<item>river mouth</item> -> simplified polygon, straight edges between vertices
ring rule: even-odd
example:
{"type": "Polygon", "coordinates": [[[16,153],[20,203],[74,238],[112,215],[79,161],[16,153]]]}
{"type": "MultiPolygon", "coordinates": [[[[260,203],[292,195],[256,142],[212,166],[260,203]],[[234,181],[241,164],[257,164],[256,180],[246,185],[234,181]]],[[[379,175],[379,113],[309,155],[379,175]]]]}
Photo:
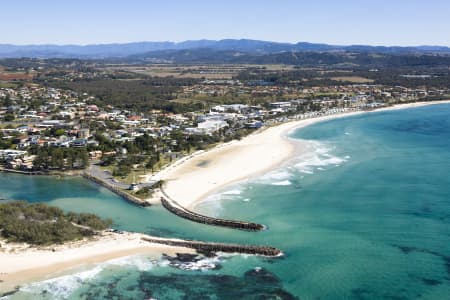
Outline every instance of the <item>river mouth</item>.
{"type": "MultiPolygon", "coordinates": [[[[417,109],[365,114],[355,117],[327,122],[307,127],[293,133],[293,137],[318,143],[314,153],[305,153],[301,159],[254,181],[241,183],[198,205],[199,213],[217,217],[244,220],[255,220],[269,226],[269,230],[249,232],[191,222],[173,215],[158,205],[142,209],[130,205],[105,189],[81,179],[67,179],[57,180],[4,174],[0,174],[1,197],[9,199],[23,199],[31,201],[44,201],[68,210],[94,213],[114,220],[116,228],[127,231],[134,231],[175,238],[243,244],[270,245],[282,249],[286,255],[281,259],[239,255],[220,263],[222,268],[202,271],[179,269],[161,266],[139,269],[116,267],[97,276],[90,282],[84,282],[70,294],[71,299],[78,299],[82,295],[94,295],[99,299],[105,299],[109,296],[138,299],[148,295],[176,299],[192,293],[200,298],[201,292],[220,296],[224,299],[251,298],[249,293],[232,298],[230,293],[237,288],[253,293],[252,285],[262,288],[262,281],[252,276],[244,277],[246,272],[260,268],[276,276],[279,285],[275,282],[267,292],[271,297],[276,289],[288,292],[284,299],[294,295],[304,299],[447,299],[450,292],[448,267],[450,220],[450,178],[441,174],[448,174],[450,157],[450,104],[417,109]],[[233,286],[227,293],[219,288],[228,282],[233,286]],[[203,290],[194,288],[187,283],[205,286],[203,290]]],[[[40,295],[31,293],[28,298],[39,299],[40,295]]]]}

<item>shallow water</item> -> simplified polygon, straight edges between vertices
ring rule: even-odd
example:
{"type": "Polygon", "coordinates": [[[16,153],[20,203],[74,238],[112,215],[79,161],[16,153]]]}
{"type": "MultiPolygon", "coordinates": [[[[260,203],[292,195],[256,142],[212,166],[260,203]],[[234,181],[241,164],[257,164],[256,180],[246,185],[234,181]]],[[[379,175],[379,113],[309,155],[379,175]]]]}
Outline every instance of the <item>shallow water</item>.
{"type": "Polygon", "coordinates": [[[1,198],[45,201],[68,210],[93,212],[114,219],[116,228],[163,236],[242,243],[265,244],[281,248],[287,255],[281,259],[269,259],[243,256],[227,257],[205,262],[204,268],[187,265],[182,269],[170,265],[165,259],[154,261],[145,257],[128,258],[82,270],[75,274],[27,286],[10,299],[90,298],[101,299],[121,298],[126,299],[154,298],[161,299],[250,299],[291,299],[295,296],[304,299],[450,299],[450,104],[402,110],[372,113],[320,123],[295,131],[291,137],[309,140],[312,151],[294,159],[286,166],[251,181],[229,187],[220,194],[214,195],[198,206],[198,210],[217,216],[254,221],[268,225],[270,230],[258,233],[244,232],[198,224],[175,217],[160,207],[140,208],[129,204],[103,188],[79,178],[59,179],[0,174],[1,198]]]}

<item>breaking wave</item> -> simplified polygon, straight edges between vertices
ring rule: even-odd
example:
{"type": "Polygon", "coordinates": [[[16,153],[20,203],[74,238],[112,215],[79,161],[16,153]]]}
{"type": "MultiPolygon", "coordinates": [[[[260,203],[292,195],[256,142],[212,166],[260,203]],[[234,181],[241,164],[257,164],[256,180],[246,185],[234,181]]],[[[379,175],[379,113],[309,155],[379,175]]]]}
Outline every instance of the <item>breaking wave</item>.
{"type": "Polygon", "coordinates": [[[273,182],[272,185],[279,186],[285,186],[293,184],[290,182],[292,181],[287,180],[283,180],[285,181],[273,182]]]}
{"type": "Polygon", "coordinates": [[[347,161],[351,157],[347,156],[343,158],[331,154],[333,147],[329,146],[324,143],[314,142],[310,142],[313,150],[303,154],[294,160],[294,168],[301,173],[308,174],[314,174],[315,171],[318,170],[322,171],[327,169],[327,167],[334,166],[339,166],[347,161]]]}
{"type": "Polygon", "coordinates": [[[285,169],[278,169],[270,172],[256,179],[255,182],[260,184],[281,185],[288,185],[286,184],[293,175],[291,171],[287,168],[285,169]]]}
{"type": "Polygon", "coordinates": [[[237,199],[235,200],[244,199],[241,195],[243,192],[244,188],[239,185],[234,185],[231,189],[221,192],[210,195],[204,199],[196,205],[196,210],[208,215],[216,217],[219,216],[221,211],[223,210],[222,201],[237,199]]]}
{"type": "Polygon", "coordinates": [[[82,284],[93,280],[103,271],[104,267],[103,265],[99,265],[92,269],[73,274],[50,279],[44,281],[32,283],[26,285],[19,289],[19,293],[32,294],[38,295],[44,293],[49,295],[49,299],[67,299],[74,291],[82,286],[82,284]]]}
{"type": "MultiPolygon", "coordinates": [[[[115,267],[122,269],[125,267],[143,272],[149,271],[157,267],[168,268],[174,268],[182,270],[199,271],[205,271],[220,268],[221,264],[226,256],[205,257],[201,256],[193,257],[186,260],[179,260],[176,258],[164,257],[160,259],[152,259],[141,255],[139,256],[130,256],[111,260],[97,265],[91,269],[38,282],[30,283],[21,287],[16,294],[18,296],[39,295],[41,299],[68,299],[80,288],[86,284],[93,283],[102,277],[102,272],[115,267]]],[[[1,299],[7,299],[10,297],[2,297],[1,299]]]]}
{"type": "Polygon", "coordinates": [[[333,155],[332,153],[334,149],[333,147],[322,142],[311,141],[307,141],[308,151],[293,159],[289,166],[280,169],[274,170],[260,177],[254,181],[255,183],[279,186],[285,186],[290,185],[300,179],[303,179],[305,175],[309,175],[313,174],[317,171],[324,171],[332,167],[336,167],[341,165],[350,159],[350,156],[340,157],[333,155]]]}
{"type": "Polygon", "coordinates": [[[234,189],[232,190],[226,191],[221,194],[223,195],[240,195],[242,192],[242,190],[238,189],[234,189]]]}

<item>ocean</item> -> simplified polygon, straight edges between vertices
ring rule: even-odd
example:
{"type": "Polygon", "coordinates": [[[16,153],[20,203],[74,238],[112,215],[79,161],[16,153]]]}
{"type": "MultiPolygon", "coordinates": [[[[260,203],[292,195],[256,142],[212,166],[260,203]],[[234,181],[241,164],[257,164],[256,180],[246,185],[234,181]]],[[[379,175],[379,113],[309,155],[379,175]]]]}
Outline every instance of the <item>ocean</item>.
{"type": "Polygon", "coordinates": [[[127,257],[59,274],[54,278],[24,285],[18,292],[5,298],[10,299],[450,299],[450,104],[440,104],[409,109],[376,112],[322,122],[292,132],[289,138],[305,140],[311,150],[293,159],[281,167],[259,177],[228,187],[199,204],[196,210],[220,217],[253,221],[267,225],[269,230],[261,232],[245,232],[193,223],[174,216],[159,206],[140,208],[129,204],[107,190],[81,178],[62,179],[0,174],[0,198],[47,202],[67,210],[95,213],[113,219],[115,228],[161,236],[203,240],[270,245],[282,249],[286,256],[280,258],[220,255],[216,257],[184,260],[164,257],[157,260],[142,256],[127,257]]]}

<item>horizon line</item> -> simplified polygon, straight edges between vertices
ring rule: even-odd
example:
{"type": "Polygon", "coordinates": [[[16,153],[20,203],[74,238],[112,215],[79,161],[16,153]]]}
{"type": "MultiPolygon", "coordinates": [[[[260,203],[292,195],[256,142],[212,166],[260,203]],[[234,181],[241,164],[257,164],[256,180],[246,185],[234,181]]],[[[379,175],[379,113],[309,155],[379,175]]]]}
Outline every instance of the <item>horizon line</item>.
{"type": "Polygon", "coordinates": [[[340,47],[359,46],[382,47],[400,47],[404,48],[413,47],[445,47],[450,48],[450,45],[432,44],[425,44],[415,45],[407,44],[409,45],[387,44],[375,44],[353,43],[346,43],[342,44],[338,43],[318,42],[299,41],[295,42],[276,41],[270,40],[259,39],[245,38],[230,38],[214,39],[202,38],[200,39],[170,40],[145,40],[135,41],[113,42],[79,43],[32,43],[17,43],[0,42],[0,46],[15,46],[19,47],[34,46],[73,46],[82,47],[91,46],[114,45],[132,44],[147,43],[167,43],[180,44],[185,42],[194,41],[212,41],[216,42],[228,40],[238,40],[258,41],[271,43],[295,45],[300,43],[315,44],[320,44],[324,45],[340,47]]]}

